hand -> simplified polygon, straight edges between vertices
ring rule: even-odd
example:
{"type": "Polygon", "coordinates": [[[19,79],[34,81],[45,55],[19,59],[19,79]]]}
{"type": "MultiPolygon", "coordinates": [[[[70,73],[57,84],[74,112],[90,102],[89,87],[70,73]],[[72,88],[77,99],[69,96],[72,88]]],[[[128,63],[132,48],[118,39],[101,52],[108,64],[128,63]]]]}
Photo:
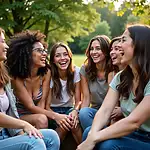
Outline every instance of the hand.
{"type": "Polygon", "coordinates": [[[33,126],[27,122],[25,120],[24,123],[23,131],[29,135],[30,138],[32,135],[36,138],[39,138],[37,137],[42,138],[43,138],[43,137],[42,133],[33,126]]]}
{"type": "Polygon", "coordinates": [[[93,150],[94,146],[95,148],[95,143],[93,142],[94,141],[89,138],[91,137],[87,137],[87,139],[79,145],[77,146],[77,150],[93,150]]]}
{"type": "Polygon", "coordinates": [[[68,115],[64,114],[58,114],[57,113],[56,118],[55,120],[60,127],[61,128],[64,130],[65,130],[69,131],[72,127],[73,126],[73,122],[72,118],[68,115]]]}
{"type": "Polygon", "coordinates": [[[72,118],[73,122],[73,127],[71,128],[76,128],[79,122],[78,118],[78,114],[77,110],[73,110],[73,111],[69,113],[69,116],[72,118]]]}
{"type": "Polygon", "coordinates": [[[115,108],[112,113],[111,115],[111,119],[116,120],[121,117],[123,116],[121,109],[121,107],[115,107],[115,108]]]}

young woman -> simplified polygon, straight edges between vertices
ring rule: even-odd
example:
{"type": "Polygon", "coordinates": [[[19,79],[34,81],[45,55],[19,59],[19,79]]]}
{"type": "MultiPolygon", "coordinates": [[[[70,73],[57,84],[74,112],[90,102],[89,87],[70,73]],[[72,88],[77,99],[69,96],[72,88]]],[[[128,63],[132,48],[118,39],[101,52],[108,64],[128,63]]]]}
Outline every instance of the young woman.
{"type": "Polygon", "coordinates": [[[63,140],[68,131],[71,131],[78,145],[81,141],[82,135],[81,129],[78,123],[79,123],[78,118],[78,112],[80,105],[80,76],[79,72],[80,68],[76,66],[73,65],[72,60],[72,53],[70,49],[66,44],[59,42],[55,44],[54,44],[52,48],[50,53],[50,57],[51,73],[52,77],[50,85],[50,92],[46,107],[47,109],[54,112],[54,117],[57,124],[58,125],[54,127],[56,128],[57,127],[56,131],[57,131],[60,137],[61,141],[63,140]]]}
{"type": "Polygon", "coordinates": [[[46,45],[43,40],[45,36],[41,33],[38,31],[26,31],[16,34],[10,41],[10,45],[8,50],[7,57],[8,57],[7,64],[9,68],[9,72],[13,80],[12,81],[14,92],[17,98],[17,109],[21,119],[26,120],[37,128],[47,128],[48,126],[48,119],[46,118],[53,119],[53,114],[45,109],[45,105],[49,90],[49,84],[51,75],[50,71],[47,66],[46,62],[47,52],[45,48],[46,45]]]}
{"type": "Polygon", "coordinates": [[[91,126],[95,115],[102,103],[108,90],[108,82],[107,84],[108,78],[108,73],[111,72],[111,64],[109,46],[110,40],[107,36],[103,35],[99,35],[93,38],[92,38],[90,42],[86,51],[87,58],[84,64],[81,68],[80,72],[81,76],[81,82],[83,97],[83,101],[81,106],[82,108],[79,113],[79,117],[81,125],[84,131],[87,127],[91,126]],[[91,107],[89,107],[90,105],[91,103],[91,107]]]}
{"type": "Polygon", "coordinates": [[[95,146],[95,149],[100,150],[139,150],[143,149],[146,150],[150,149],[150,108],[150,60],[150,41],[149,43],[150,35],[150,27],[142,25],[134,25],[127,28],[123,34],[121,40],[122,56],[121,63],[127,65],[127,67],[116,75],[110,84],[109,90],[101,107],[95,116],[93,124],[88,136],[87,135],[89,129],[84,133],[84,138],[87,136],[87,139],[80,145],[78,146],[77,150],[81,150],[85,149],[88,150],[92,150],[95,146]],[[118,121],[114,124],[106,128],[102,129],[105,125],[111,114],[111,113],[120,97],[121,107],[125,118],[118,121]]]}
{"type": "MultiPolygon", "coordinates": [[[[120,44],[121,40],[121,37],[117,37],[113,39],[112,39],[110,43],[110,55],[112,62],[112,63],[114,67],[114,71],[110,73],[109,74],[108,79],[109,77],[108,81],[109,79],[108,83],[110,83],[114,77],[116,73],[122,70],[126,67],[125,65],[121,64],[121,60],[122,56],[120,52],[122,51],[120,44]]],[[[111,124],[121,119],[122,117],[123,119],[123,116],[120,105],[120,102],[118,102],[117,105],[113,111],[111,115],[111,124]]]]}
{"type": "Polygon", "coordinates": [[[17,114],[15,103],[15,98],[12,92],[9,81],[10,81],[10,78],[7,72],[4,62],[6,59],[6,55],[8,47],[5,41],[4,31],[1,27],[0,29],[0,150],[27,150],[25,149],[32,150],[59,150],[59,146],[60,144],[58,136],[55,131],[49,130],[47,129],[38,131],[37,129],[27,122],[19,119],[18,112],[17,114]]]}

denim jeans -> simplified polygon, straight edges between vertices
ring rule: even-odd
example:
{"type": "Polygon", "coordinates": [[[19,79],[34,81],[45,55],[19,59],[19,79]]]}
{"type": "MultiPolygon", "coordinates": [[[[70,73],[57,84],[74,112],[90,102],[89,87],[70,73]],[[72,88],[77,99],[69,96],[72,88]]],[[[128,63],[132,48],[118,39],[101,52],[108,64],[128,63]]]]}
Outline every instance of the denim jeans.
{"type": "Polygon", "coordinates": [[[15,137],[10,137],[6,129],[3,129],[0,134],[0,150],[59,150],[60,144],[59,138],[57,134],[54,130],[46,129],[42,129],[40,130],[44,137],[43,138],[43,139],[38,138],[36,139],[33,135],[31,138],[27,135],[26,134],[22,135],[14,136],[15,137]]]}
{"type": "MultiPolygon", "coordinates": [[[[150,150],[150,133],[141,133],[138,131],[136,131],[128,135],[121,138],[112,139],[101,142],[96,144],[95,148],[93,149],[96,150],[150,150]]],[[[86,128],[86,129],[83,134],[83,141],[87,138],[88,132],[89,132],[91,127],[90,127],[86,128]]]]}
{"type": "Polygon", "coordinates": [[[79,117],[80,123],[82,127],[83,131],[84,130],[88,127],[91,126],[96,113],[98,110],[93,108],[87,107],[82,108],[79,112],[79,117]]]}

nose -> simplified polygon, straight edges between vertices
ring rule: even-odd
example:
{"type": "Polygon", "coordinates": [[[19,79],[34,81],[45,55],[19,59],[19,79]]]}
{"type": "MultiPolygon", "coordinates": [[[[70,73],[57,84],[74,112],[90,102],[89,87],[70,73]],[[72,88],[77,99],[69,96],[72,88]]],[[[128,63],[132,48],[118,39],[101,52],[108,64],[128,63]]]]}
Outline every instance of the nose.
{"type": "Polygon", "coordinates": [[[5,43],[4,42],[4,47],[7,49],[10,47],[5,43]]]}
{"type": "Polygon", "coordinates": [[[110,52],[110,56],[114,54],[114,50],[113,48],[110,52]]]}

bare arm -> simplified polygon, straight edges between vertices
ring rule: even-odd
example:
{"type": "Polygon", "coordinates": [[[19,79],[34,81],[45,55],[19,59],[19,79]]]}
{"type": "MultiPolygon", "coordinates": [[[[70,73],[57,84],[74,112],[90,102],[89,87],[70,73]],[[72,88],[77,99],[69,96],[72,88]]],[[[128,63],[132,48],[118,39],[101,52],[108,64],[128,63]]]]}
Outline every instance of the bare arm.
{"type": "Polygon", "coordinates": [[[145,96],[141,102],[133,111],[129,116],[117,122],[109,127],[98,132],[97,141],[97,142],[113,138],[116,138],[121,137],[127,135],[132,132],[139,128],[144,122],[150,118],[150,100],[149,102],[150,96],[145,96]]]}
{"type": "Polygon", "coordinates": [[[42,93],[42,97],[38,104],[39,107],[44,108],[45,108],[46,104],[46,100],[48,96],[49,92],[49,88],[50,90],[49,86],[51,77],[51,73],[49,69],[48,70],[48,71],[44,77],[43,81],[42,90],[43,88],[42,93]]]}
{"type": "Polygon", "coordinates": [[[81,108],[85,107],[89,107],[90,103],[90,93],[88,85],[88,81],[87,81],[86,77],[80,74],[81,80],[81,88],[83,96],[82,105],[81,103],[81,108]]]}
{"type": "Polygon", "coordinates": [[[39,113],[41,114],[45,114],[48,118],[53,119],[54,116],[52,115],[54,114],[46,110],[35,105],[32,99],[24,85],[22,80],[18,78],[14,80],[13,79],[12,83],[14,90],[15,94],[21,103],[30,111],[35,114],[39,113]]]}
{"type": "Polygon", "coordinates": [[[70,117],[68,115],[64,114],[60,114],[55,112],[50,108],[51,104],[52,94],[52,89],[50,88],[48,97],[46,103],[46,107],[47,111],[51,112],[52,113],[54,118],[53,118],[62,129],[67,130],[69,131],[71,127],[70,123],[71,125],[70,117]]]}
{"type": "Polygon", "coordinates": [[[43,137],[41,133],[35,128],[30,124],[28,122],[18,119],[12,117],[7,115],[0,112],[0,119],[1,117],[0,122],[0,126],[6,128],[22,129],[31,137],[31,135],[35,135],[33,136],[38,137],[42,138],[43,137]]]}

